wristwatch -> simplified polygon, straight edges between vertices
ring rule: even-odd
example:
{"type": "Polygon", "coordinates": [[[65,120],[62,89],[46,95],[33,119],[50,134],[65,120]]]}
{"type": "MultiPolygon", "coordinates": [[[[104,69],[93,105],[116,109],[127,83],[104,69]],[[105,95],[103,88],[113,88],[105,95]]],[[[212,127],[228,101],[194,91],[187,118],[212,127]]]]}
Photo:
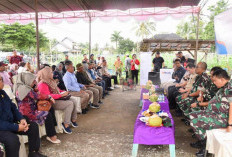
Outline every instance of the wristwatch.
{"type": "Polygon", "coordinates": [[[226,125],[232,127],[232,124],[227,123],[229,124],[226,125]]]}
{"type": "Polygon", "coordinates": [[[197,102],[197,107],[200,107],[199,102],[197,102]]]}

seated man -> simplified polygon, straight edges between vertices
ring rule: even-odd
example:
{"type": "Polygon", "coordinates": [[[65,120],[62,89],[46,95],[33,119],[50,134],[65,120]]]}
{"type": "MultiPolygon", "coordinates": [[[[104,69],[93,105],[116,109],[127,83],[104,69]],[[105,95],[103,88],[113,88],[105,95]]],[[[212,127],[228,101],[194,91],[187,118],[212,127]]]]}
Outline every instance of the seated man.
{"type": "MultiPolygon", "coordinates": [[[[194,83],[191,91],[183,94],[177,97],[176,100],[177,103],[179,107],[183,112],[186,115],[190,114],[187,112],[191,105],[193,103],[197,100],[197,96],[198,98],[200,92],[200,88],[208,88],[209,84],[210,77],[209,79],[209,77],[205,72],[207,68],[207,64],[204,62],[199,62],[196,68],[196,72],[197,76],[195,81],[194,83]]],[[[187,121],[185,121],[186,125],[189,125],[189,122],[187,121]]]]}
{"type": "Polygon", "coordinates": [[[102,83],[100,78],[99,77],[97,78],[94,73],[93,66],[94,68],[94,63],[89,63],[88,65],[88,69],[85,71],[88,77],[91,81],[93,83],[99,85],[95,88],[98,88],[100,96],[101,99],[103,96],[103,89],[104,87],[102,83]]]}
{"type": "Polygon", "coordinates": [[[4,144],[6,151],[6,156],[9,157],[19,157],[20,142],[18,137],[17,134],[23,135],[27,135],[28,137],[29,143],[29,157],[46,157],[38,152],[40,147],[40,141],[38,125],[34,122],[30,122],[27,117],[23,117],[19,111],[18,110],[16,106],[10,99],[6,93],[6,92],[2,90],[4,86],[3,79],[0,75],[0,142],[4,144]]]}
{"type": "Polygon", "coordinates": [[[175,63],[175,67],[176,67],[174,72],[172,76],[173,80],[174,78],[176,83],[180,83],[180,82],[186,71],[182,66],[180,61],[181,60],[177,59],[173,62],[175,63]]]}
{"type": "MultiPolygon", "coordinates": [[[[114,87],[116,87],[117,83],[118,85],[117,78],[115,75],[110,75],[108,71],[107,64],[106,60],[103,60],[102,63],[101,74],[103,78],[107,78],[115,80],[114,81],[114,87]]],[[[111,88],[112,84],[111,86],[111,81],[112,80],[108,81],[108,86],[110,86],[111,88]]]]}
{"type": "MultiPolygon", "coordinates": [[[[73,64],[71,61],[67,61],[65,65],[65,67],[67,71],[64,76],[63,79],[65,85],[67,90],[71,92],[69,93],[73,96],[80,97],[81,99],[81,104],[82,112],[85,113],[87,112],[88,104],[93,95],[93,93],[91,91],[87,90],[86,89],[84,85],[78,83],[74,73],[74,69],[73,64]]],[[[96,104],[91,104],[90,107],[93,108],[98,108],[100,107],[96,104]]]]}
{"type": "Polygon", "coordinates": [[[177,115],[179,110],[177,107],[178,105],[176,103],[175,98],[179,95],[183,93],[189,92],[192,88],[193,82],[194,82],[196,77],[195,70],[195,65],[190,63],[191,64],[187,65],[187,72],[189,73],[188,77],[186,77],[187,80],[183,82],[185,83],[178,84],[175,86],[173,86],[169,87],[169,92],[168,96],[169,104],[171,104],[170,108],[176,108],[177,115]]]}
{"type": "MultiPolygon", "coordinates": [[[[209,84],[210,84],[208,88],[206,89],[202,89],[200,93],[198,99],[197,97],[197,101],[192,104],[191,105],[188,112],[193,112],[201,110],[205,110],[208,106],[209,101],[214,97],[219,89],[217,87],[213,82],[214,81],[213,78],[213,73],[218,70],[219,70],[223,69],[219,67],[213,67],[210,72],[210,79],[209,84]]],[[[188,114],[187,116],[189,116],[188,114]]]]}
{"type": "MultiPolygon", "coordinates": [[[[206,141],[206,131],[209,130],[221,128],[226,128],[227,132],[231,132],[232,128],[232,82],[226,71],[222,69],[219,69],[213,73],[213,83],[220,89],[213,98],[209,101],[208,106],[206,110],[199,111],[190,113],[191,126],[193,129],[199,141],[195,142],[195,146],[199,146],[196,148],[201,148],[201,150],[197,153],[195,154],[199,157],[203,157],[205,153],[206,141]]],[[[192,143],[191,146],[193,145],[192,143]]]]}
{"type": "Polygon", "coordinates": [[[83,65],[80,63],[76,65],[77,70],[76,75],[77,81],[85,86],[86,88],[87,89],[93,92],[93,104],[97,104],[102,103],[101,100],[102,94],[101,96],[102,88],[99,86],[98,86],[92,82],[89,78],[87,74],[84,70],[83,65]]]}

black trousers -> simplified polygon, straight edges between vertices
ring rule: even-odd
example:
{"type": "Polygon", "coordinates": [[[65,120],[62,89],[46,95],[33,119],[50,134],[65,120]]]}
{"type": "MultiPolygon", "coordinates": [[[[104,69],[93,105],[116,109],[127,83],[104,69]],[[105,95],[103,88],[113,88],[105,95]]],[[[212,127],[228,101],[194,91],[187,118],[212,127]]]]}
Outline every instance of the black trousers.
{"type": "Polygon", "coordinates": [[[111,82],[111,78],[107,77],[108,76],[104,76],[102,77],[106,84],[106,87],[104,88],[108,89],[112,86],[111,82]]]}
{"type": "Polygon", "coordinates": [[[26,116],[25,118],[28,124],[30,124],[29,129],[27,132],[18,132],[4,131],[0,131],[0,142],[1,142],[5,145],[6,151],[6,156],[9,157],[19,157],[19,153],[20,145],[19,139],[17,135],[17,134],[22,135],[26,135],[28,136],[28,140],[29,150],[30,152],[37,151],[35,152],[39,151],[40,145],[40,141],[38,125],[34,122],[30,122],[26,116]]]}
{"type": "Polygon", "coordinates": [[[115,75],[111,75],[111,79],[115,80],[114,81],[114,85],[118,84],[117,76],[115,75]]]}
{"type": "Polygon", "coordinates": [[[45,119],[45,124],[46,134],[48,137],[52,137],[56,135],[55,126],[53,117],[51,113],[50,112],[47,116],[46,121],[45,119]]]}
{"type": "Polygon", "coordinates": [[[133,82],[135,78],[136,80],[136,84],[138,84],[138,70],[131,70],[132,76],[132,78],[133,82]]]}
{"type": "Polygon", "coordinates": [[[171,86],[169,87],[168,88],[168,97],[170,109],[174,109],[177,108],[178,104],[177,106],[176,100],[176,97],[181,94],[179,91],[180,88],[176,88],[175,86],[171,86]]]}

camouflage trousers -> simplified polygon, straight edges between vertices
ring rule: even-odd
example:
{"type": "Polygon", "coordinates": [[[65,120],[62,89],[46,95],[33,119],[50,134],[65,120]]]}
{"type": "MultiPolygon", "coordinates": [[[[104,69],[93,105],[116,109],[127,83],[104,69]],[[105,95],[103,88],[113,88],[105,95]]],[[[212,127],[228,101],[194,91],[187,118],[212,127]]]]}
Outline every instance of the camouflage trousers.
{"type": "Polygon", "coordinates": [[[177,103],[179,107],[183,112],[185,116],[189,117],[189,113],[193,112],[192,111],[191,106],[192,103],[196,102],[196,98],[194,97],[188,97],[184,99],[182,99],[182,95],[181,95],[177,97],[176,100],[177,103]]]}
{"type": "Polygon", "coordinates": [[[191,112],[189,116],[190,118],[190,124],[193,128],[194,131],[196,135],[199,140],[203,140],[206,139],[206,131],[209,130],[221,128],[225,128],[227,125],[228,117],[222,117],[219,113],[215,113],[210,111],[204,110],[206,111],[199,111],[191,112]]]}

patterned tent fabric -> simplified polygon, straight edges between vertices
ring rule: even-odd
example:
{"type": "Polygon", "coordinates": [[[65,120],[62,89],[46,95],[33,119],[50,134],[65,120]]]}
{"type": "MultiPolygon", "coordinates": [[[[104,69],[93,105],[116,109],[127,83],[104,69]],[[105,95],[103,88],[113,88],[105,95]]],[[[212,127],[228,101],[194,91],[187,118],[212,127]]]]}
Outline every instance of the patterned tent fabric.
{"type": "MultiPolygon", "coordinates": [[[[89,22],[89,17],[90,15],[92,21],[96,20],[98,18],[103,21],[106,22],[110,21],[115,18],[122,22],[127,21],[133,18],[137,21],[144,21],[150,19],[148,18],[153,18],[157,20],[163,20],[169,16],[170,16],[174,18],[182,18],[187,15],[190,14],[197,14],[199,11],[199,7],[179,7],[174,9],[166,8],[150,8],[130,9],[125,11],[117,10],[111,10],[99,11],[95,10],[89,11],[80,11],[64,12],[60,13],[48,12],[39,13],[39,17],[40,23],[41,24],[45,23],[48,20],[53,23],[56,24],[62,23],[64,19],[68,22],[70,23],[74,23],[79,21],[79,19],[84,19],[84,21],[89,22]]],[[[22,14],[0,14],[0,21],[10,24],[16,22],[18,22],[22,24],[27,24],[34,21],[35,17],[35,13],[24,13],[22,14]]]]}
{"type": "MultiPolygon", "coordinates": [[[[164,7],[175,8],[181,6],[196,6],[199,4],[200,0],[38,0],[38,12],[55,12],[57,13],[69,11],[91,10],[97,10],[101,11],[108,10],[112,9],[127,10],[131,8],[141,8],[160,7],[164,7]]],[[[28,13],[33,13],[35,4],[34,5],[34,0],[1,0],[0,3],[0,14],[7,14],[28,13]]]]}

